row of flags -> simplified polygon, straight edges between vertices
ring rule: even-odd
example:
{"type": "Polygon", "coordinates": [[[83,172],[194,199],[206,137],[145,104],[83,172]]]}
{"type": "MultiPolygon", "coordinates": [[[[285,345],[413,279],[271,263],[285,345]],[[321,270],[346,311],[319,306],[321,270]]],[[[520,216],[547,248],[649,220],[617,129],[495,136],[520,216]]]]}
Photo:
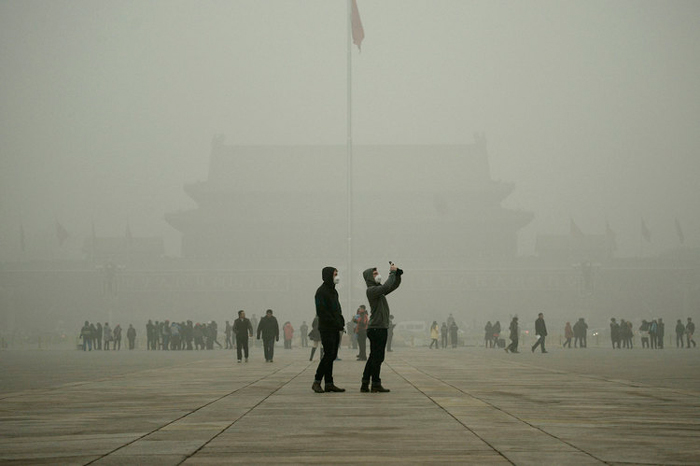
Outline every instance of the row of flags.
{"type": "MultiPolygon", "coordinates": [[[[56,219],[55,228],[55,233],[59,246],[62,247],[71,236],[67,229],[56,219]]],[[[20,224],[20,244],[22,252],[25,252],[26,248],[26,239],[23,224],[20,224]]],[[[128,244],[131,244],[133,240],[133,235],[132,235],[129,222],[127,222],[124,236],[128,244]]],[[[96,236],[94,222],[92,222],[91,237],[94,243],[96,236]]]]}
{"type": "MultiPolygon", "coordinates": [[[[652,234],[646,223],[644,218],[641,218],[640,235],[646,242],[650,243],[652,240],[652,234]]],[[[570,221],[570,234],[574,237],[583,238],[585,235],[572,218],[570,221]]],[[[685,241],[685,236],[680,222],[677,217],[675,220],[675,230],[680,244],[683,245],[685,241]]],[[[611,239],[615,239],[615,234],[606,220],[606,236],[611,239]]]]}

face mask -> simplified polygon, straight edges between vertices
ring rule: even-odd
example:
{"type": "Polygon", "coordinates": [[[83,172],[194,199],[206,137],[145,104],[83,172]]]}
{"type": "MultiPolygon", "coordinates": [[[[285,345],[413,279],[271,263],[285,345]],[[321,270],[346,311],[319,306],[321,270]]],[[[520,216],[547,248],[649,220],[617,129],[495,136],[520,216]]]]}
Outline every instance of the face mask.
{"type": "Polygon", "coordinates": [[[378,284],[382,283],[381,282],[381,278],[382,280],[381,274],[380,276],[379,274],[375,276],[375,282],[378,284]]]}
{"type": "Polygon", "coordinates": [[[333,279],[333,283],[337,285],[340,281],[340,278],[337,274],[333,279]]]}

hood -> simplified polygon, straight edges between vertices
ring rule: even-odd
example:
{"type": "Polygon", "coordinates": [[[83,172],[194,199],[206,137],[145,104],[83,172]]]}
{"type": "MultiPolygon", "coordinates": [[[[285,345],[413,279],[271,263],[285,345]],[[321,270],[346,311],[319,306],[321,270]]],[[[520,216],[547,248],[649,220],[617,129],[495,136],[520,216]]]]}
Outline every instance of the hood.
{"type": "Polygon", "coordinates": [[[324,267],[322,270],[322,279],[324,284],[331,286],[335,289],[335,285],[333,281],[334,272],[337,270],[335,267],[327,266],[329,267],[324,267]]]}
{"type": "Polygon", "coordinates": [[[372,267],[374,268],[369,268],[364,271],[363,273],[363,277],[365,280],[367,287],[376,286],[378,285],[374,279],[373,274],[373,273],[376,269],[376,267],[372,267]]]}

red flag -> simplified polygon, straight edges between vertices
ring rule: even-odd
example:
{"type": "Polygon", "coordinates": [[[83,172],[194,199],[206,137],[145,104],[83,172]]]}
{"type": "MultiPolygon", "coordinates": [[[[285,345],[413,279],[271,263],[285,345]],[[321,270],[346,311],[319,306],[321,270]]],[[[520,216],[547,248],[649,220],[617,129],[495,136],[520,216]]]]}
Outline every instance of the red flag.
{"type": "Polygon", "coordinates": [[[648,242],[652,241],[651,240],[651,233],[647,226],[646,225],[645,221],[642,217],[641,224],[641,234],[644,239],[648,242]]]}
{"type": "Polygon", "coordinates": [[[358,46],[358,50],[361,50],[361,43],[364,38],[364,32],[356,0],[352,0],[352,8],[351,23],[352,35],[353,43],[358,46]]]}

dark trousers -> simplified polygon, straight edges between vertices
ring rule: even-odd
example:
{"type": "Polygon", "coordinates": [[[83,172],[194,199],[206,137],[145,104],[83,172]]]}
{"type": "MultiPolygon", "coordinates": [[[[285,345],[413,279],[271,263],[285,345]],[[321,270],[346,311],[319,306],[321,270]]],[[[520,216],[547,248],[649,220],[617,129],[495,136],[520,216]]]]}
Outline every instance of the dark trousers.
{"type": "Polygon", "coordinates": [[[388,335],[388,329],[382,328],[370,328],[367,332],[367,336],[370,341],[370,354],[365,367],[362,378],[363,382],[367,382],[371,379],[373,385],[381,385],[381,380],[380,375],[381,365],[385,358],[385,352],[388,335]]]}
{"type": "Polygon", "coordinates": [[[563,347],[567,347],[567,345],[570,349],[571,347],[571,338],[567,338],[564,344],[563,343],[563,347]]]}
{"type": "Polygon", "coordinates": [[[357,338],[359,349],[359,354],[358,358],[367,360],[366,349],[366,344],[368,333],[369,332],[363,331],[359,331],[357,334],[357,338]]]}
{"type": "Polygon", "coordinates": [[[693,347],[696,347],[696,343],[693,338],[693,334],[686,334],[687,338],[686,345],[687,349],[688,347],[689,349],[692,342],[693,347]]]}
{"type": "Polygon", "coordinates": [[[545,346],[545,336],[541,336],[537,341],[532,347],[532,351],[534,352],[538,345],[541,347],[541,351],[544,352],[546,351],[545,346]]]}
{"type": "Polygon", "coordinates": [[[248,359],[249,355],[248,337],[247,335],[244,337],[240,337],[242,336],[237,337],[236,341],[237,351],[237,359],[240,360],[242,359],[242,352],[244,352],[245,358],[248,359]]]}
{"type": "Polygon", "coordinates": [[[508,347],[507,346],[508,351],[515,352],[517,352],[519,340],[518,339],[514,339],[514,341],[513,339],[508,347]]]}
{"type": "Polygon", "coordinates": [[[315,381],[320,382],[325,379],[325,384],[328,385],[333,384],[333,363],[337,356],[339,343],[340,343],[340,333],[334,329],[330,331],[321,331],[321,339],[323,351],[323,354],[316,371],[315,377],[315,381]]]}
{"type": "Polygon", "coordinates": [[[266,361],[270,361],[273,359],[274,355],[274,347],[275,339],[274,337],[270,338],[264,338],[263,336],[263,346],[265,359],[266,361]]]}
{"type": "Polygon", "coordinates": [[[129,350],[133,350],[135,346],[135,338],[130,338],[129,341],[129,350]]]}
{"type": "Polygon", "coordinates": [[[677,334],[676,341],[676,346],[681,348],[685,347],[684,346],[683,334],[677,334]]]}

